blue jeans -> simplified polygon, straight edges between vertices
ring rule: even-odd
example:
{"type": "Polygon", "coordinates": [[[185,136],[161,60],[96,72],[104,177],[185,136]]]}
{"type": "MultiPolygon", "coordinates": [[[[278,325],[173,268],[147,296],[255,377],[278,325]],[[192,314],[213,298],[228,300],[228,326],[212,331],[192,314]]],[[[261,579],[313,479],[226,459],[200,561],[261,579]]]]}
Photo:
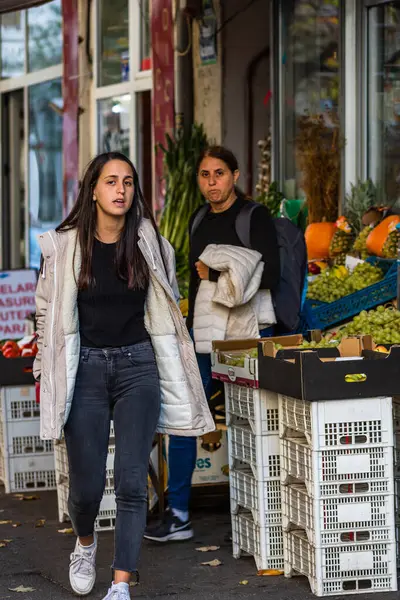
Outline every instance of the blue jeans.
{"type": "MultiPolygon", "coordinates": [[[[169,472],[168,497],[169,507],[188,512],[190,496],[192,476],[196,465],[197,451],[197,439],[193,437],[170,436],[169,443],[169,472]]],[[[211,359],[209,354],[196,354],[196,356],[201,377],[207,399],[209,401],[212,394],[212,382],[211,359]]],[[[275,328],[271,327],[260,331],[261,337],[271,337],[275,328]]]]}
{"type": "Polygon", "coordinates": [[[127,347],[102,349],[82,348],[71,411],[64,430],[69,462],[69,513],[76,535],[83,538],[92,534],[104,491],[106,478],[106,461],[108,452],[110,421],[114,421],[115,439],[114,481],[117,507],[115,534],[115,552],[113,569],[131,572],[136,571],[147,515],[147,479],[149,458],[160,411],[160,391],[158,371],[151,342],[147,340],[127,347]]]}

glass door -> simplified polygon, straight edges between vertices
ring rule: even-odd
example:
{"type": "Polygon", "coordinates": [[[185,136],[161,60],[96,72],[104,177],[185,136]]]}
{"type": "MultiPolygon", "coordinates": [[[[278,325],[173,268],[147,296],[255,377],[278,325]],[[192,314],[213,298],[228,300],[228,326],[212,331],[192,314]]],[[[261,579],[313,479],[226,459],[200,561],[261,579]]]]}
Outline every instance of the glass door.
{"type": "Polygon", "coordinates": [[[400,201],[400,1],[394,2],[366,2],[367,8],[367,80],[368,84],[367,115],[367,158],[368,174],[374,181],[378,187],[381,203],[392,205],[400,201]]]}

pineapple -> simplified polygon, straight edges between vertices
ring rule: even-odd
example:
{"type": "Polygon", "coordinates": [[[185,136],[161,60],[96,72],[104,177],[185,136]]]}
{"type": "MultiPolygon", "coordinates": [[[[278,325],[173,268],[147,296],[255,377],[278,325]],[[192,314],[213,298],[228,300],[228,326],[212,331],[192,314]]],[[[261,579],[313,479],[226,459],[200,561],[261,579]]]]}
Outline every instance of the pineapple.
{"type": "Polygon", "coordinates": [[[359,254],[360,258],[364,260],[364,259],[368,257],[368,253],[367,249],[366,244],[367,239],[374,226],[373,224],[364,227],[358,235],[353,245],[353,251],[359,254]]]}
{"type": "Polygon", "coordinates": [[[329,255],[331,259],[339,260],[334,264],[344,264],[346,255],[351,249],[353,242],[353,233],[352,228],[346,218],[342,216],[336,222],[336,226],[337,228],[331,240],[329,251],[329,255]]]}
{"type": "Polygon", "coordinates": [[[398,252],[398,246],[400,239],[400,234],[396,227],[397,223],[393,222],[389,225],[388,235],[383,246],[382,254],[384,258],[391,258],[389,259],[397,258],[398,252]]]}
{"type": "Polygon", "coordinates": [[[356,185],[351,185],[351,192],[346,196],[345,203],[345,215],[351,223],[354,229],[354,233],[358,235],[362,229],[362,218],[367,211],[376,204],[377,198],[377,191],[373,181],[369,179],[364,182],[359,180],[356,185]]]}

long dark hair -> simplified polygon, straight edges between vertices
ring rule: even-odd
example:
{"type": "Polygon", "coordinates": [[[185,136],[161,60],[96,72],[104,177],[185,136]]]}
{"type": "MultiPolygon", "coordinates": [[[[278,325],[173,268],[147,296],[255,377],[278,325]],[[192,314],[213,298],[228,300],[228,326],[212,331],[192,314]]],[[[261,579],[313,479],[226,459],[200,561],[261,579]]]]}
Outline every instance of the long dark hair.
{"type": "Polygon", "coordinates": [[[76,202],[67,218],[57,227],[56,231],[63,232],[73,229],[77,229],[77,242],[80,246],[82,259],[81,269],[77,283],[79,289],[84,289],[94,284],[92,273],[92,255],[97,223],[97,215],[96,204],[93,200],[93,192],[104,166],[111,160],[121,160],[130,166],[133,175],[134,193],[132,205],[126,215],[124,227],[117,243],[115,260],[118,277],[128,282],[128,287],[132,289],[142,289],[146,287],[149,277],[148,267],[144,257],[137,247],[139,236],[139,226],[142,219],[147,218],[151,221],[155,229],[160,246],[161,255],[164,262],[160,235],[150,208],[145,202],[140,186],[137,172],[129,158],[118,152],[108,152],[97,155],[88,165],[83,176],[76,202]]]}

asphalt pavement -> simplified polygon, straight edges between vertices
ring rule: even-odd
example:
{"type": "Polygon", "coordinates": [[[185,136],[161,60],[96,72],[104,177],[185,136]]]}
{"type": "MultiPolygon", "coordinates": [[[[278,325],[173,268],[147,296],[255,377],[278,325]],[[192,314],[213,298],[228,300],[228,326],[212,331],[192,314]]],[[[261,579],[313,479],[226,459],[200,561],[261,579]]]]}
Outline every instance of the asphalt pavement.
{"type": "MultiPolygon", "coordinates": [[[[311,594],[307,579],[300,577],[286,579],[282,576],[258,576],[253,557],[233,558],[229,541],[230,521],[227,499],[220,497],[218,501],[198,502],[193,511],[193,522],[195,530],[195,539],[188,542],[162,545],[144,541],[140,564],[140,585],[131,588],[133,598],[168,600],[240,600],[269,598],[267,600],[308,600],[316,597],[311,594]],[[220,546],[219,550],[208,553],[199,553],[196,548],[209,545],[220,546]],[[219,567],[204,566],[200,563],[218,558],[222,563],[219,567]]],[[[33,493],[37,499],[27,501],[13,495],[6,495],[0,486],[0,522],[9,521],[13,523],[0,524],[0,546],[2,540],[8,540],[0,550],[0,600],[67,600],[73,597],[68,581],[68,561],[75,542],[75,536],[58,532],[69,526],[58,522],[56,492],[33,493]],[[21,586],[30,591],[11,591],[21,586]]],[[[97,561],[97,583],[89,599],[101,600],[105,595],[110,582],[113,547],[113,532],[100,532],[99,537],[99,547],[97,561]]],[[[373,595],[357,595],[358,600],[398,600],[398,593],[378,593],[373,595]]]]}

